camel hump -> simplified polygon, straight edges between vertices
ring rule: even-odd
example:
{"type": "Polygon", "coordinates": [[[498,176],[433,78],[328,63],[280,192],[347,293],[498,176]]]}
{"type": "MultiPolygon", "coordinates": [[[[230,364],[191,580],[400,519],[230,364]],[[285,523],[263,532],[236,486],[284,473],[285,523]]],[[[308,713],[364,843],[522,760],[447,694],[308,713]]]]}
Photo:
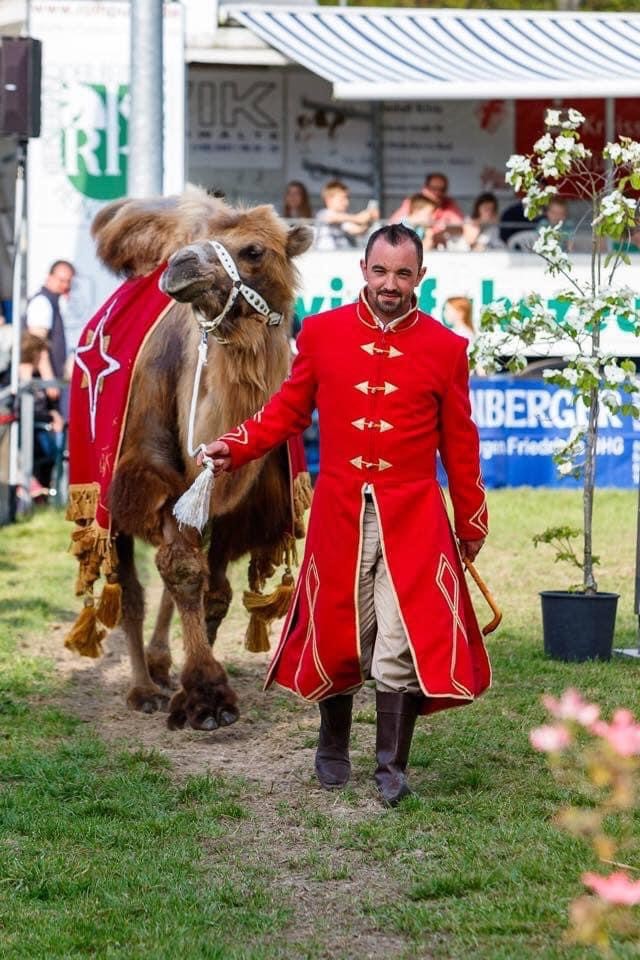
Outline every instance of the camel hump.
{"type": "Polygon", "coordinates": [[[211,220],[229,221],[236,214],[222,199],[208,194],[200,188],[190,187],[181,195],[135,199],[119,199],[108,204],[99,211],[92,222],[91,233],[96,243],[96,253],[100,261],[115,274],[128,277],[147,274],[169,258],[172,252],[195,239],[204,235],[211,220]]]}

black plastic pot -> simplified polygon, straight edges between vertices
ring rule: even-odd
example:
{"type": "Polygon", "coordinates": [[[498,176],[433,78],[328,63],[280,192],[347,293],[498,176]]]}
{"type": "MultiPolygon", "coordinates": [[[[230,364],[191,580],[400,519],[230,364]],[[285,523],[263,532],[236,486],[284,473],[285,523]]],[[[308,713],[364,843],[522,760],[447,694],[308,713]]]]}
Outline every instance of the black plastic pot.
{"type": "Polygon", "coordinates": [[[541,591],[544,651],[550,658],[567,662],[581,662],[591,660],[611,660],[618,598],[619,594],[602,592],[591,595],[561,591],[541,591]]]}

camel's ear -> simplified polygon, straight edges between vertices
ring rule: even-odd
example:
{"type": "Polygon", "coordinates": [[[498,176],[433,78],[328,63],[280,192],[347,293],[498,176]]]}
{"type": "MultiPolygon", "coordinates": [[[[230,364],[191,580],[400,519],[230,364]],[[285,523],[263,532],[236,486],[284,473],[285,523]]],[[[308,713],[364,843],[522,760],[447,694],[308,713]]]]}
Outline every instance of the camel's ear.
{"type": "Polygon", "coordinates": [[[288,232],[286,248],[288,257],[292,258],[303,253],[311,247],[314,238],[314,234],[311,227],[304,225],[297,225],[290,228],[288,232]]]}

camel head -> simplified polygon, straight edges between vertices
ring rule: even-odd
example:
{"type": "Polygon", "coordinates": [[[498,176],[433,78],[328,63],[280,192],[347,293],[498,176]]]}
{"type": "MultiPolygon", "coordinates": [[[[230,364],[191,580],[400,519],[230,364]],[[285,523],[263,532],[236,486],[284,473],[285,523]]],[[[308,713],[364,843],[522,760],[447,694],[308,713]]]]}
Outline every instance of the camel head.
{"type": "Polygon", "coordinates": [[[178,301],[192,305],[200,322],[214,325],[216,336],[248,345],[256,339],[248,333],[254,326],[267,327],[290,322],[298,277],[293,259],[311,246],[313,232],[305,226],[288,227],[268,205],[238,210],[200,190],[191,189],[180,197],[145,201],[127,200],[110,204],[98,214],[92,228],[99,257],[113,270],[130,276],[148,272],[164,261],[169,261],[159,283],[163,291],[178,301]]]}
{"type": "MultiPolygon", "coordinates": [[[[182,247],[172,254],[160,282],[161,288],[176,300],[190,303],[197,312],[198,319],[218,336],[232,342],[238,338],[246,324],[276,325],[290,321],[297,278],[293,258],[308,249],[313,236],[307,227],[286,227],[269,206],[260,206],[252,209],[233,211],[228,208],[209,222],[205,235],[182,247]]],[[[247,340],[244,328],[242,339],[247,340]]]]}

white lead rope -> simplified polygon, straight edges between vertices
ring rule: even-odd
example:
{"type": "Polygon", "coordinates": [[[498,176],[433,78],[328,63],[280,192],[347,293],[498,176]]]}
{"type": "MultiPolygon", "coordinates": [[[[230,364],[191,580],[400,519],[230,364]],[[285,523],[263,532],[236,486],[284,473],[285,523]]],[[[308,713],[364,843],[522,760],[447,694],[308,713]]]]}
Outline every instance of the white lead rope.
{"type": "Polygon", "coordinates": [[[194,446],[195,421],[202,369],[207,364],[208,335],[212,334],[220,345],[228,342],[216,336],[215,331],[230,310],[240,293],[252,308],[266,318],[267,325],[276,325],[282,322],[283,314],[271,310],[260,294],[241,281],[235,262],[222,243],[215,240],[208,240],[228,276],[233,282],[226,302],[220,314],[212,320],[208,320],[196,309],[194,313],[202,334],[198,349],[198,360],[195,374],[189,415],[187,445],[189,455],[194,457],[201,453],[203,457],[203,469],[194,482],[174,505],[173,512],[180,527],[190,526],[202,532],[209,518],[209,510],[214,481],[214,462],[206,453],[206,445],[202,443],[194,446]]]}
{"type": "Polygon", "coordinates": [[[200,451],[203,456],[203,468],[194,482],[174,505],[173,512],[181,529],[185,526],[191,526],[201,532],[208,521],[210,501],[214,483],[213,460],[206,453],[206,446],[203,442],[194,447],[194,435],[196,411],[202,370],[206,364],[208,347],[207,332],[203,330],[198,349],[198,359],[194,381],[189,415],[187,445],[189,455],[195,457],[200,451]]]}

